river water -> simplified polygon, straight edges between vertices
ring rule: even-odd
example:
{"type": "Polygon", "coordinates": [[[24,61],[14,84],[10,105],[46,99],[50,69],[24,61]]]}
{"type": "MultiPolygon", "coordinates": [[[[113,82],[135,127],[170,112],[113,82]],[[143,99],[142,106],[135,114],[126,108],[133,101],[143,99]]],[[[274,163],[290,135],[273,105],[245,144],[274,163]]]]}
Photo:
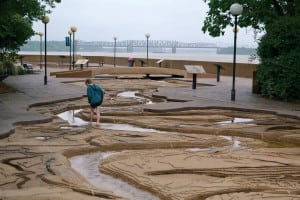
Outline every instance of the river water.
{"type": "MultiPolygon", "coordinates": [[[[179,60],[202,61],[220,62],[224,62],[233,63],[233,54],[217,54],[216,49],[178,49],[177,53],[163,52],[158,53],[152,52],[148,52],[148,59],[154,59],[179,60]]],[[[123,52],[117,52],[115,57],[124,57],[141,58],[146,59],[146,52],[135,52],[131,53],[123,52]]],[[[80,51],[75,53],[84,56],[101,56],[112,57],[114,56],[113,52],[109,52],[105,51],[101,52],[80,52],[80,51]]],[[[236,57],[236,63],[249,63],[256,64],[259,62],[258,59],[251,61],[249,59],[250,55],[241,55],[237,54],[236,57]]],[[[70,52],[58,51],[48,51],[47,54],[50,55],[63,55],[68,56],[70,52]]],[[[39,55],[39,51],[20,51],[19,54],[26,55],[39,55]]]]}

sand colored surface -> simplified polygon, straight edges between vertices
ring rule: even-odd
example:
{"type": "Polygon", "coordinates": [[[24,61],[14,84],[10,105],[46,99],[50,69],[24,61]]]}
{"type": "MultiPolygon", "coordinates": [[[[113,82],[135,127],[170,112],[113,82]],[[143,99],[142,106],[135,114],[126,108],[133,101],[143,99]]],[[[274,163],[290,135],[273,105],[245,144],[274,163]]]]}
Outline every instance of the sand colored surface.
{"type": "MultiPolygon", "coordinates": [[[[71,168],[69,157],[99,151],[103,152],[112,151],[117,153],[104,159],[98,167],[100,171],[123,180],[136,187],[150,192],[161,199],[175,200],[184,199],[206,199],[210,200],[237,199],[300,199],[300,123],[299,119],[286,117],[268,113],[223,109],[194,109],[178,111],[154,112],[144,110],[144,104],[149,103],[159,104],[166,103],[167,99],[152,98],[152,94],[160,87],[170,88],[191,86],[188,82],[177,80],[156,81],[136,79],[118,79],[114,80],[96,80],[106,91],[105,100],[101,110],[101,125],[97,127],[88,124],[80,126],[70,124],[66,121],[59,118],[57,114],[68,110],[81,109],[75,116],[88,122],[89,116],[89,109],[86,98],[29,108],[31,110],[54,118],[51,122],[39,124],[17,125],[15,133],[0,141],[0,199],[128,199],[113,192],[93,185],[78,172],[71,168]],[[107,129],[106,124],[129,124],[137,127],[154,130],[153,132],[107,129]],[[133,98],[118,95],[127,91],[136,91],[137,97],[133,98]]],[[[84,87],[82,81],[70,83],[84,87]]]]}
{"type": "Polygon", "coordinates": [[[209,197],[212,199],[218,199],[220,195],[227,196],[225,199],[236,198],[246,199],[246,195],[255,200],[255,196],[248,195],[252,192],[255,193],[259,192],[261,197],[276,196],[285,196],[287,200],[296,197],[299,191],[299,161],[292,158],[296,158],[296,154],[292,155],[288,158],[282,155],[278,157],[278,153],[285,154],[280,150],[274,150],[271,152],[267,152],[263,149],[255,150],[219,151],[214,150],[202,152],[190,152],[186,149],[174,149],[172,150],[155,150],[133,151],[115,156],[102,164],[102,170],[109,172],[116,176],[123,176],[136,184],[149,189],[161,196],[162,199],[204,199],[209,197]],[[278,192],[282,194],[273,194],[278,192]],[[244,195],[239,194],[244,192],[244,195]]]}

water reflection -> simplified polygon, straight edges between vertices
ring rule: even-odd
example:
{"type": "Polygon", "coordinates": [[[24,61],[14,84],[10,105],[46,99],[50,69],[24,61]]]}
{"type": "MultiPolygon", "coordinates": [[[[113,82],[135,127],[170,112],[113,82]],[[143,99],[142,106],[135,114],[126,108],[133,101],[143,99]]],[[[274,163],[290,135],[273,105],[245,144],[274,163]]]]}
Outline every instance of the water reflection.
{"type": "MultiPolygon", "coordinates": [[[[101,123],[100,126],[103,129],[113,130],[128,131],[140,132],[151,133],[167,133],[158,130],[138,127],[128,124],[103,123],[101,123]]],[[[240,141],[234,136],[219,136],[227,140],[232,142],[233,143],[229,146],[225,147],[215,147],[205,148],[199,149],[201,148],[190,148],[187,150],[191,152],[200,151],[205,151],[215,149],[220,149],[220,150],[225,148],[228,149],[232,149],[230,150],[245,148],[240,146],[240,141]]],[[[88,124],[89,123],[79,118],[74,116],[77,113],[81,111],[82,110],[71,110],[62,113],[58,115],[61,119],[68,121],[70,125],[75,125],[80,126],[88,124]]],[[[246,122],[253,121],[253,119],[241,118],[234,118],[236,123],[246,122]]],[[[226,121],[222,122],[217,122],[220,124],[225,124],[232,123],[232,121],[226,121]]],[[[36,137],[36,139],[40,140],[44,140],[49,138],[43,137],[36,137]]],[[[72,127],[61,127],[61,129],[69,129],[72,127]]]]}
{"type": "MultiPolygon", "coordinates": [[[[239,123],[246,123],[254,121],[253,119],[245,118],[232,118],[232,120],[228,120],[219,122],[216,123],[220,125],[225,125],[239,123]]],[[[247,124],[250,125],[254,125],[252,124],[247,124]]]]}
{"type": "Polygon", "coordinates": [[[241,147],[240,144],[241,142],[236,138],[238,137],[232,136],[219,136],[221,137],[233,143],[229,146],[231,150],[232,148],[233,150],[238,149],[244,148],[245,147],[241,147]]]}
{"type": "Polygon", "coordinates": [[[202,148],[189,148],[185,150],[188,152],[193,152],[210,151],[214,151],[231,150],[237,150],[246,149],[247,147],[240,146],[240,142],[241,143],[237,138],[238,137],[232,136],[219,136],[231,142],[231,145],[223,147],[218,147],[202,148]]]}
{"type": "Polygon", "coordinates": [[[39,137],[35,137],[35,139],[40,140],[47,140],[51,138],[52,137],[46,136],[37,136],[39,137]]]}
{"type": "MultiPolygon", "coordinates": [[[[128,124],[123,124],[105,123],[100,123],[100,128],[104,129],[115,130],[131,131],[138,132],[157,133],[162,133],[161,131],[153,129],[143,128],[135,126],[128,124]]],[[[83,120],[77,117],[74,115],[82,110],[71,110],[58,114],[57,116],[66,121],[71,125],[81,126],[89,124],[89,122],[83,120]]],[[[72,127],[61,127],[61,129],[72,129],[72,127]]]]}
{"type": "Polygon", "coordinates": [[[117,130],[127,131],[142,132],[153,133],[157,133],[161,132],[161,131],[153,129],[151,129],[143,128],[127,124],[121,124],[105,123],[101,123],[100,126],[102,129],[117,130]]]}
{"type": "Polygon", "coordinates": [[[139,92],[137,91],[125,91],[127,92],[122,92],[117,94],[117,96],[128,98],[132,98],[136,99],[136,100],[141,102],[146,100],[146,104],[153,104],[153,102],[149,99],[148,99],[134,95],[139,92]]]}
{"type": "Polygon", "coordinates": [[[94,186],[102,189],[112,191],[115,195],[127,198],[131,200],[143,199],[144,200],[159,200],[159,198],[154,196],[151,194],[138,189],[119,179],[114,178],[110,176],[104,174],[99,171],[99,166],[102,160],[112,155],[116,154],[116,152],[98,152],[85,155],[77,156],[70,158],[71,166],[84,177],[85,177],[87,181],[94,186]]]}
{"type": "MultiPolygon", "coordinates": [[[[80,118],[76,117],[75,118],[75,114],[80,112],[82,110],[80,109],[76,110],[71,110],[58,114],[57,116],[66,121],[68,121],[69,125],[74,125],[81,126],[86,125],[89,123],[85,121],[80,118]]],[[[64,129],[66,129],[65,126],[64,129]]]]}

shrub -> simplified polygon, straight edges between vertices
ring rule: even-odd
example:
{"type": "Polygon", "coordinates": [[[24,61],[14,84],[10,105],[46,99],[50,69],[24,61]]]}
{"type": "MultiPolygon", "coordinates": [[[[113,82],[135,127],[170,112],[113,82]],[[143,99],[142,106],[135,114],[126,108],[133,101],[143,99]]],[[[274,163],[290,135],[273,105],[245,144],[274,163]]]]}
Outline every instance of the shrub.
{"type": "Polygon", "coordinates": [[[17,75],[22,75],[27,74],[27,72],[24,68],[20,66],[16,66],[17,71],[16,69],[17,73],[17,75]]]}
{"type": "Polygon", "coordinates": [[[300,59],[299,61],[300,56],[300,52],[295,50],[295,51],[289,53],[284,55],[279,56],[273,59],[265,59],[258,67],[258,77],[260,85],[262,95],[272,98],[278,98],[287,100],[290,99],[300,99],[300,59]]]}
{"type": "Polygon", "coordinates": [[[259,64],[257,72],[259,85],[260,85],[262,95],[272,98],[278,98],[287,100],[292,99],[300,99],[300,43],[299,45],[300,37],[300,28],[299,17],[282,17],[281,19],[265,27],[268,33],[262,37],[258,50],[258,54],[261,59],[261,64],[259,64]]]}
{"type": "Polygon", "coordinates": [[[8,73],[7,72],[7,71],[2,62],[0,60],[0,74],[8,73]]]}

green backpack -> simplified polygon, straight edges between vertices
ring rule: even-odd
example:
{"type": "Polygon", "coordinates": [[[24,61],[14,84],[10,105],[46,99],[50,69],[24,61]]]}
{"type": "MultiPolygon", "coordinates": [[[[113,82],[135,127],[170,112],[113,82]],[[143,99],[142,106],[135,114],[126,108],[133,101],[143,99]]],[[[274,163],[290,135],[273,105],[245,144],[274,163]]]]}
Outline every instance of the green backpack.
{"type": "Polygon", "coordinates": [[[87,89],[88,100],[90,104],[90,105],[94,106],[93,105],[99,104],[101,105],[103,101],[105,92],[101,87],[95,84],[91,84],[93,85],[89,85],[87,89]]]}

